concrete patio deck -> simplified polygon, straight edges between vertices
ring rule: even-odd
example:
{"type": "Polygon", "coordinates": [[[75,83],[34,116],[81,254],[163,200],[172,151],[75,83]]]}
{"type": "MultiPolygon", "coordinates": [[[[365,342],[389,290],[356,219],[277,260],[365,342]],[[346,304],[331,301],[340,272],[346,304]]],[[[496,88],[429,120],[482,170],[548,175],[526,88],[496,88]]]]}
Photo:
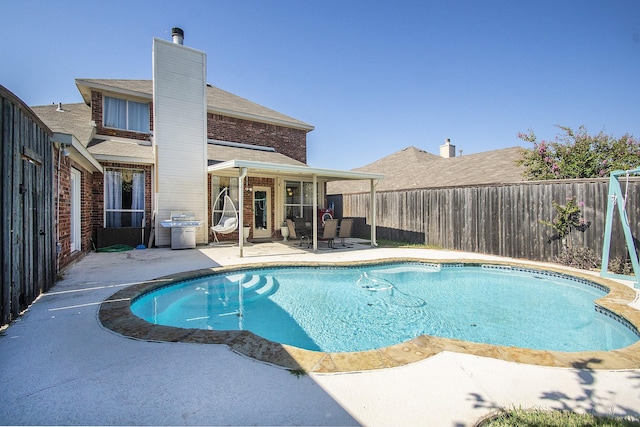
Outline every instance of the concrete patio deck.
{"type": "Polygon", "coordinates": [[[189,250],[152,249],[115,253],[91,253],[71,268],[49,293],[44,294],[17,320],[0,334],[0,383],[4,385],[0,405],[0,423],[15,425],[378,425],[468,426],[497,408],[510,407],[561,409],[640,418],[640,369],[606,370],[536,366],[447,351],[414,363],[392,368],[346,373],[312,373],[297,377],[287,370],[243,356],[222,345],[157,342],[129,339],[104,328],[98,320],[99,305],[109,296],[136,283],[185,271],[239,264],[302,261],[341,262],[389,258],[472,259],[499,261],[503,258],[456,252],[415,249],[391,249],[373,248],[311,252],[278,242],[245,246],[245,258],[238,258],[238,247],[205,247],[189,250]]]}

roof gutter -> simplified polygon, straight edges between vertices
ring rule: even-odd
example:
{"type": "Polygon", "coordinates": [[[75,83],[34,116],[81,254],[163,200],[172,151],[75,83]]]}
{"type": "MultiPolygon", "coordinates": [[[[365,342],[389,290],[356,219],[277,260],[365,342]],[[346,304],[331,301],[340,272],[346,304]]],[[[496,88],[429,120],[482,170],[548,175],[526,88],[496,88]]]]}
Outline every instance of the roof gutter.
{"type": "Polygon", "coordinates": [[[307,166],[270,163],[254,161],[238,160],[236,159],[212,165],[207,168],[209,173],[231,169],[244,168],[251,170],[275,173],[290,174],[296,174],[326,178],[331,178],[334,180],[363,180],[367,179],[378,180],[385,179],[383,174],[337,170],[320,168],[314,168],[307,166]]]}
{"type": "Polygon", "coordinates": [[[155,161],[151,158],[137,157],[126,157],[114,155],[102,155],[98,154],[94,156],[98,160],[104,162],[122,163],[133,164],[138,164],[153,165],[155,161]]]}
{"type": "Polygon", "coordinates": [[[137,98],[152,100],[153,98],[151,93],[135,91],[112,86],[88,81],[83,79],[76,79],[75,82],[86,104],[90,106],[91,100],[91,90],[94,89],[101,92],[125,95],[137,98]]]}
{"type": "Polygon", "coordinates": [[[84,167],[93,172],[103,172],[103,167],[97,160],[79,141],[76,137],[70,134],[54,132],[51,140],[52,142],[61,144],[71,148],[70,152],[73,160],[83,165],[84,167]]]}

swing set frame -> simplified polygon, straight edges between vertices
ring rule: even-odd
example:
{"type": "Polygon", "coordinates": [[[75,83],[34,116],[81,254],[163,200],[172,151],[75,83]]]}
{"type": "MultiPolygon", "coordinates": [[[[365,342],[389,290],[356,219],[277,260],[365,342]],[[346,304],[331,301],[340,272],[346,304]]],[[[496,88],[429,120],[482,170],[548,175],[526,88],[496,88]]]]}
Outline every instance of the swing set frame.
{"type": "Polygon", "coordinates": [[[634,281],[634,288],[640,288],[640,266],[633,236],[631,230],[626,209],[626,201],[627,197],[628,183],[623,194],[619,179],[622,176],[636,175],[640,174],[640,168],[624,171],[615,171],[611,172],[609,186],[607,212],[605,226],[603,250],[602,255],[601,277],[607,277],[634,281]],[[608,272],[609,259],[614,211],[616,204],[621,222],[630,259],[632,264],[635,276],[630,276],[608,272]]]}

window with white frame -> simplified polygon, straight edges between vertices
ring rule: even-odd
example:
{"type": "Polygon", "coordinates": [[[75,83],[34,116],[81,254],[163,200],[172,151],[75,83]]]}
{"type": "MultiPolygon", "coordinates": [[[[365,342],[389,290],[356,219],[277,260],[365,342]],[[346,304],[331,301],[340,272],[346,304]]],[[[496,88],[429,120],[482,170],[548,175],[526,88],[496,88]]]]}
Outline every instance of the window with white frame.
{"type": "Polygon", "coordinates": [[[105,224],[105,228],[136,227],[143,227],[145,208],[145,174],[143,170],[127,169],[106,169],[104,176],[104,190],[105,224]]]}
{"type": "Polygon", "coordinates": [[[290,219],[299,218],[303,218],[307,221],[313,221],[313,182],[291,181],[285,181],[285,193],[284,197],[285,203],[284,208],[285,214],[285,218],[290,219]]]}
{"type": "Polygon", "coordinates": [[[144,133],[150,133],[149,122],[149,104],[105,96],[104,98],[103,119],[103,123],[105,127],[115,128],[120,129],[144,133]]]}

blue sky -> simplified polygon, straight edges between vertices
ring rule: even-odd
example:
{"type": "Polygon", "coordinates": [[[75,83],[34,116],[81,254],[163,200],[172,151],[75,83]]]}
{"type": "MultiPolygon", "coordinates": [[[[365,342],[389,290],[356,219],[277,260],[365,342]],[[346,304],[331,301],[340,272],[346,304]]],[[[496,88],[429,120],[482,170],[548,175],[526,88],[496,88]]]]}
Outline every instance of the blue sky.
{"type": "Polygon", "coordinates": [[[602,131],[617,137],[627,133],[640,137],[640,0],[517,0],[361,1],[357,0],[189,1],[22,1],[0,0],[0,83],[30,105],[81,102],[74,78],[151,79],[151,41],[155,37],[171,40],[171,27],[181,27],[185,32],[185,45],[207,52],[208,82],[225,90],[316,126],[308,136],[308,163],[313,166],[340,169],[358,168],[410,145],[435,154],[447,137],[464,155],[524,144],[516,135],[532,128],[540,139],[553,139],[559,132],[555,125],[577,127],[583,124],[591,134],[602,131]]]}

